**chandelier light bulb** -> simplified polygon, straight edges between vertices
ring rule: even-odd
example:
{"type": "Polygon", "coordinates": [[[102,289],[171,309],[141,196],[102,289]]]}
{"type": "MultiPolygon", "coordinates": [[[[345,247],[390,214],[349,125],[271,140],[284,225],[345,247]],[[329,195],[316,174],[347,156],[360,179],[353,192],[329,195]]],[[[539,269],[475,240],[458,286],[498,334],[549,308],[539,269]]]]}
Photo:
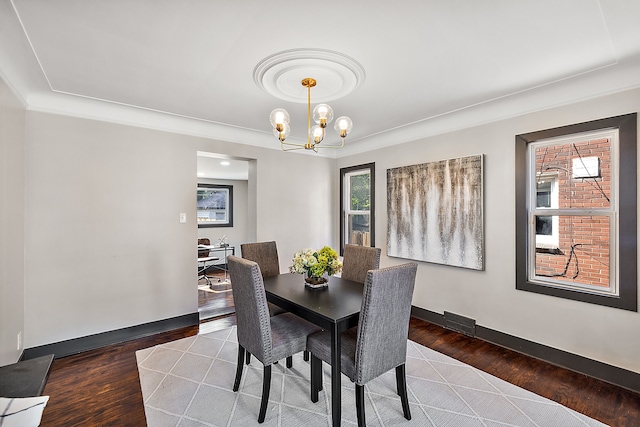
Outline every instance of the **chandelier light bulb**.
{"type": "Polygon", "coordinates": [[[273,130],[273,134],[282,142],[289,136],[290,132],[290,126],[288,122],[283,122],[285,123],[278,125],[282,127],[279,130],[276,126],[273,130]]]}
{"type": "Polygon", "coordinates": [[[270,122],[273,128],[277,130],[278,132],[282,132],[285,127],[285,123],[287,126],[290,122],[290,118],[289,114],[286,110],[281,108],[277,108],[272,111],[270,115],[270,122]]]}
{"type": "Polygon", "coordinates": [[[313,120],[319,125],[323,128],[329,123],[333,120],[333,110],[329,105],[325,104],[319,104],[314,108],[313,113],[313,120]]]}
{"type": "Polygon", "coordinates": [[[350,118],[345,116],[340,116],[336,121],[334,128],[339,134],[341,138],[345,138],[352,130],[353,124],[350,118]]]}
{"type": "Polygon", "coordinates": [[[311,128],[311,135],[313,140],[316,144],[321,142],[323,140],[324,136],[324,130],[321,126],[317,125],[311,128]]]}

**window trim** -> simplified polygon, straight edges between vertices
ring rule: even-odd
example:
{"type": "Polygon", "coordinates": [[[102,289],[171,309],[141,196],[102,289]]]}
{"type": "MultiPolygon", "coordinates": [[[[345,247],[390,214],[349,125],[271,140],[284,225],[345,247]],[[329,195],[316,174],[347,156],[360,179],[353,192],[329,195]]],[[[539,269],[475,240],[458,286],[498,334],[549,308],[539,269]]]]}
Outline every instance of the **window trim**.
{"type": "MultiPolygon", "coordinates": [[[[233,185],[212,184],[204,183],[198,183],[197,186],[199,188],[220,189],[224,189],[228,191],[227,209],[227,221],[218,223],[200,223],[196,215],[196,220],[198,228],[230,227],[233,227],[233,185]]],[[[197,206],[196,209],[197,212],[197,206]]]]}
{"type": "Polygon", "coordinates": [[[523,134],[515,136],[516,149],[515,172],[516,196],[515,200],[516,220],[516,289],[573,300],[638,312],[637,289],[637,183],[637,113],[623,115],[523,134]],[[617,269],[619,292],[617,296],[594,294],[572,289],[552,287],[530,282],[528,278],[528,241],[527,182],[527,147],[530,142],[573,134],[595,131],[607,128],[617,128],[619,132],[619,168],[617,181],[619,185],[617,247],[611,249],[617,251],[617,265],[611,267],[617,269]]]}
{"type": "Polygon", "coordinates": [[[340,170],[340,255],[344,255],[345,237],[345,225],[344,186],[344,179],[347,174],[358,171],[368,169],[370,176],[370,208],[369,212],[370,218],[370,241],[371,247],[375,247],[375,162],[342,168],[340,170]]]}

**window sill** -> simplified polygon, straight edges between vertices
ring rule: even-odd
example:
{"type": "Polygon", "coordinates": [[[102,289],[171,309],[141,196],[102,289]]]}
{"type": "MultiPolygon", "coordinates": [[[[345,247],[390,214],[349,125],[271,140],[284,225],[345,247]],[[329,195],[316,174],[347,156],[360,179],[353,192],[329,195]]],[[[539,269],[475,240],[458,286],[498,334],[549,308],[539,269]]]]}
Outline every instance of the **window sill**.
{"type": "Polygon", "coordinates": [[[551,244],[536,244],[536,253],[541,253],[555,255],[564,255],[564,253],[557,245],[551,244]]]}

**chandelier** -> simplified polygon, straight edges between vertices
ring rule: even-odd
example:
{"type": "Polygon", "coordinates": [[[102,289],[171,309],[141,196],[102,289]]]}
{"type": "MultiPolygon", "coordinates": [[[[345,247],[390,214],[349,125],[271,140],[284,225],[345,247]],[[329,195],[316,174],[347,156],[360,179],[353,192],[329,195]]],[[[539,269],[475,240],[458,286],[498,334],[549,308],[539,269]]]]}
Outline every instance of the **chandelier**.
{"type": "Polygon", "coordinates": [[[302,149],[308,149],[317,152],[319,148],[343,148],[346,136],[351,132],[353,125],[351,119],[345,116],[337,117],[334,128],[338,133],[341,140],[340,144],[320,144],[323,140],[325,136],[325,127],[333,120],[333,110],[328,104],[318,104],[311,113],[311,88],[316,86],[316,80],[312,78],[306,78],[301,81],[303,86],[307,88],[307,118],[308,132],[306,144],[285,142],[290,132],[290,118],[289,114],[285,109],[279,108],[273,110],[270,115],[270,122],[274,129],[274,135],[280,140],[282,150],[286,151],[302,149]],[[311,122],[312,116],[316,125],[311,128],[311,122]]]}

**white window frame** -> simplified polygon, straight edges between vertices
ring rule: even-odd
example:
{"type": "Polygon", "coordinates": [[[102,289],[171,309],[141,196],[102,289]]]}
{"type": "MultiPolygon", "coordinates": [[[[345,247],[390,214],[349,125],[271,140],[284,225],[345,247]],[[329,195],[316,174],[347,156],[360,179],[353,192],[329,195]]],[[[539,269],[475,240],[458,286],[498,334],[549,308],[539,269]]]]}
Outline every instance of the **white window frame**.
{"type": "Polygon", "coordinates": [[[341,196],[340,203],[341,216],[340,233],[340,252],[343,254],[344,246],[349,240],[349,217],[352,215],[365,215],[369,217],[369,239],[368,246],[375,247],[375,162],[361,165],[343,168],[340,169],[341,196]],[[357,210],[351,209],[351,177],[359,175],[370,175],[369,187],[370,206],[370,210],[357,210]]]}
{"type": "MultiPolygon", "coordinates": [[[[344,186],[343,191],[344,199],[343,201],[345,208],[343,212],[345,224],[343,232],[344,243],[349,241],[349,227],[348,227],[350,215],[364,215],[369,217],[369,224],[371,224],[371,214],[370,210],[355,210],[351,209],[351,178],[360,175],[370,175],[370,170],[368,169],[359,170],[345,173],[343,183],[344,186]]],[[[371,186],[369,191],[371,192],[371,186]]],[[[370,197],[371,200],[371,193],[370,197]]]]}
{"type": "Polygon", "coordinates": [[[528,279],[531,283],[583,292],[615,297],[619,295],[618,271],[619,267],[616,249],[618,245],[618,200],[619,176],[618,172],[619,164],[619,129],[611,128],[596,131],[570,135],[530,142],[527,147],[527,199],[528,221],[528,279]],[[537,207],[537,181],[540,176],[536,170],[535,148],[569,144],[604,138],[609,139],[611,148],[610,159],[610,200],[609,207],[603,208],[578,208],[562,209],[558,208],[557,197],[558,190],[556,185],[555,208],[537,207]],[[554,220],[553,226],[556,234],[558,229],[557,219],[561,216],[605,216],[609,218],[609,286],[605,288],[588,284],[568,283],[544,276],[536,276],[536,249],[539,243],[543,243],[541,237],[554,237],[536,235],[536,215],[552,216],[554,220]]]}

